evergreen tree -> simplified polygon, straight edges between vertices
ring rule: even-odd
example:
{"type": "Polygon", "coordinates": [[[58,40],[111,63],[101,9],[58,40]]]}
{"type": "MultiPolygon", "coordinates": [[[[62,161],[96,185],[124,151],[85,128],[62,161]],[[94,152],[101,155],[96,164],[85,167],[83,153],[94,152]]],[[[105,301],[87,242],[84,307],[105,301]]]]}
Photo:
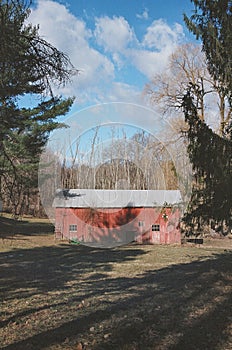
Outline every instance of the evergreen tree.
{"type": "Polygon", "coordinates": [[[188,137],[189,142],[188,149],[190,160],[193,165],[193,173],[194,175],[192,196],[188,211],[184,217],[184,221],[191,232],[201,233],[203,226],[211,224],[213,228],[218,227],[222,233],[227,234],[232,226],[232,141],[221,137],[213,132],[197,115],[196,107],[193,103],[193,99],[190,90],[183,100],[183,104],[186,120],[189,124],[188,137]]]}
{"type": "Polygon", "coordinates": [[[20,211],[26,195],[36,187],[38,162],[42,150],[46,143],[51,131],[62,125],[57,122],[56,118],[67,113],[73,102],[73,98],[64,99],[53,95],[52,90],[53,85],[65,85],[75,71],[68,57],[39,36],[38,27],[26,23],[30,13],[31,1],[21,0],[0,0],[0,108],[0,161],[1,191],[10,201],[16,212],[20,211]],[[27,95],[40,96],[40,103],[32,108],[19,108],[19,102],[21,97],[27,95]]]}
{"type": "MultiPolygon", "coordinates": [[[[193,86],[190,86],[188,91],[183,100],[183,104],[186,120],[189,125],[188,137],[189,139],[189,153],[193,166],[195,181],[194,180],[192,199],[188,212],[185,217],[185,222],[193,228],[201,229],[204,223],[212,223],[220,227],[223,233],[230,232],[232,224],[232,145],[231,122],[231,114],[230,117],[230,125],[227,130],[227,134],[222,137],[218,136],[197,117],[197,112],[192,93],[193,86]],[[222,228],[226,225],[227,229],[222,228]]],[[[202,40],[203,46],[207,59],[208,68],[214,79],[219,82],[221,90],[228,98],[230,105],[232,105],[232,63],[231,59],[232,55],[231,35],[232,29],[232,2],[228,0],[191,0],[195,5],[195,13],[189,18],[185,15],[185,21],[188,27],[196,36],[202,40]]],[[[199,88],[199,94],[203,93],[199,88]]]]}

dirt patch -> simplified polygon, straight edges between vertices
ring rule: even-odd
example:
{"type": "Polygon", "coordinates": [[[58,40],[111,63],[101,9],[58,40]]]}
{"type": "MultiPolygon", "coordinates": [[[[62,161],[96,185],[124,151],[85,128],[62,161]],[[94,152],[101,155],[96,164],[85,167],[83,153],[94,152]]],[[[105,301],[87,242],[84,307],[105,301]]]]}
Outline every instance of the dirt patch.
{"type": "Polygon", "coordinates": [[[10,350],[39,350],[43,349],[56,350],[91,350],[113,349],[118,350],[209,349],[228,350],[232,348],[232,325],[231,305],[232,280],[231,276],[232,260],[231,244],[222,247],[205,244],[198,246],[171,246],[131,245],[110,249],[97,249],[54,241],[53,231],[32,233],[33,229],[30,233],[18,233],[12,237],[8,235],[0,239],[0,281],[1,308],[0,313],[0,329],[1,349],[10,350]]]}

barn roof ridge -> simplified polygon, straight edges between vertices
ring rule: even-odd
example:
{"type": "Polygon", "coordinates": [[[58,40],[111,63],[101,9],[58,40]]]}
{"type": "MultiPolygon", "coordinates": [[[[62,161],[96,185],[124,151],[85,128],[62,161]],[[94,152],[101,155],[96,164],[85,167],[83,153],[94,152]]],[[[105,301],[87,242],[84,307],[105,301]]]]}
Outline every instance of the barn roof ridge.
{"type": "Polygon", "coordinates": [[[53,203],[53,207],[90,208],[110,208],[133,207],[155,207],[181,205],[182,203],[182,198],[179,190],[133,190],[111,189],[107,190],[101,189],[79,189],[58,189],[56,192],[56,196],[53,203]]]}

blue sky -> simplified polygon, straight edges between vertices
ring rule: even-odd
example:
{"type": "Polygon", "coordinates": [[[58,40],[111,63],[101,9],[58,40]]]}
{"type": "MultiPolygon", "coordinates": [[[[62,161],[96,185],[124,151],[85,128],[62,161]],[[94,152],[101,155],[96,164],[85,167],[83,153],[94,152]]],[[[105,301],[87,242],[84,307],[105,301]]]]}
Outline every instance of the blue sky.
{"type": "MultiPolygon", "coordinates": [[[[76,100],[71,112],[64,120],[70,127],[66,129],[60,129],[52,134],[47,147],[56,150],[60,160],[64,154],[68,161],[72,158],[69,153],[74,153],[76,140],[83,139],[83,146],[81,150],[81,156],[86,160],[92,153],[91,145],[94,133],[94,126],[105,125],[101,130],[96,151],[104,149],[112,140],[112,131],[117,134],[116,138],[125,143],[125,138],[121,136],[126,133],[127,141],[133,133],[144,131],[151,135],[164,144],[173,137],[173,131],[169,123],[165,120],[155,111],[155,107],[148,106],[143,94],[145,84],[149,82],[156,73],[167,72],[168,57],[182,44],[195,39],[188,32],[183,22],[183,13],[190,15],[193,8],[190,0],[77,0],[37,0],[30,16],[30,21],[34,24],[40,26],[40,35],[60,50],[68,54],[75,67],[80,70],[80,74],[74,78],[71,84],[54,92],[66,96],[76,96],[76,100]]],[[[181,145],[175,145],[171,142],[168,152],[182,178],[185,178],[186,163],[180,162],[185,156],[185,148],[181,145]]]]}
{"type": "Polygon", "coordinates": [[[151,79],[154,74],[165,70],[167,63],[168,57],[180,44],[195,39],[189,33],[183,22],[183,13],[190,15],[194,7],[189,0],[119,0],[115,1],[105,0],[37,0],[29,20],[40,25],[40,34],[59,49],[68,54],[75,67],[81,71],[68,86],[56,92],[65,96],[76,96],[76,101],[72,111],[77,111],[94,104],[113,102],[144,103],[142,93],[144,86],[151,79]]]}

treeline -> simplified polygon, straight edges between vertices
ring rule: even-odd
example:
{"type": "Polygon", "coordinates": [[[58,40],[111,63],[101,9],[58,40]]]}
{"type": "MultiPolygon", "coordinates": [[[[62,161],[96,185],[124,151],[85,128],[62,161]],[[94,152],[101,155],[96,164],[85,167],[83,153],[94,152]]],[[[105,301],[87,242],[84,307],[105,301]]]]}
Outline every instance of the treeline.
{"type": "MultiPolygon", "coordinates": [[[[105,147],[99,151],[99,144],[94,143],[100,130],[96,129],[96,133],[93,138],[89,156],[84,162],[79,159],[79,152],[75,153],[72,159],[67,160],[65,155],[60,166],[60,175],[61,187],[65,189],[72,188],[114,189],[148,190],[149,189],[178,189],[178,180],[174,162],[163,143],[159,142],[149,135],[144,132],[135,133],[131,138],[127,139],[125,131],[123,139],[111,138],[111,144],[105,147]]],[[[79,145],[75,145],[75,149],[80,149],[79,145]]]]}
{"type": "Polygon", "coordinates": [[[87,165],[83,165],[71,167],[61,167],[61,183],[63,189],[77,188],[96,189],[124,189],[137,190],[160,189],[165,187],[165,189],[177,189],[178,183],[174,165],[172,161],[163,161],[159,168],[160,174],[155,170],[148,173],[144,171],[130,160],[120,159],[115,159],[93,168],[87,165]]]}
{"type": "MultiPolygon", "coordinates": [[[[174,153],[170,154],[167,150],[168,140],[166,144],[160,142],[149,134],[144,132],[135,133],[132,137],[127,138],[125,131],[123,140],[111,137],[111,143],[99,148],[99,144],[105,144],[99,141],[98,133],[101,133],[97,127],[92,142],[89,146],[91,151],[87,152],[87,156],[83,159],[79,141],[72,145],[73,149],[77,150],[72,152],[72,158],[64,148],[62,156],[57,157],[53,152],[49,151],[43,155],[45,162],[41,161],[40,166],[45,169],[44,174],[40,176],[42,183],[42,190],[48,198],[52,197],[58,185],[62,189],[78,188],[95,189],[121,189],[138,190],[161,189],[173,190],[179,188],[179,181],[175,165],[174,153]],[[54,180],[54,163],[56,168],[55,173],[57,178],[54,180]]],[[[42,216],[46,215],[40,199],[40,194],[37,186],[38,178],[39,164],[35,163],[30,169],[22,167],[20,173],[18,168],[16,173],[10,172],[2,176],[1,187],[1,192],[5,211],[13,213],[16,217],[28,214],[35,216],[42,216]]]]}

